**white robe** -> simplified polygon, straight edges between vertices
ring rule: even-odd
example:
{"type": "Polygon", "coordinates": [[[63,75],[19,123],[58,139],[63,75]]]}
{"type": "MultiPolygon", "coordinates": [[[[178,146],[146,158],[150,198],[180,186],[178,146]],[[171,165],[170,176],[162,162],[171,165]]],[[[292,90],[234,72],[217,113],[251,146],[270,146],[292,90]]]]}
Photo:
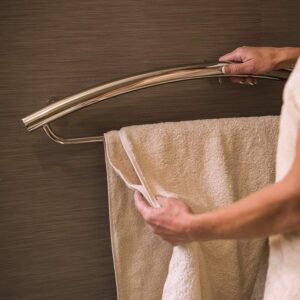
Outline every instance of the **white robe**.
{"type": "MultiPolygon", "coordinates": [[[[265,289],[264,300],[300,300],[300,232],[292,233],[272,236],[269,238],[270,248],[269,265],[268,269],[265,289]]],[[[285,86],[283,96],[283,102],[280,119],[279,139],[278,142],[276,164],[276,181],[281,180],[288,172],[295,158],[297,141],[297,134],[300,127],[300,57],[296,65],[285,86]]]]}

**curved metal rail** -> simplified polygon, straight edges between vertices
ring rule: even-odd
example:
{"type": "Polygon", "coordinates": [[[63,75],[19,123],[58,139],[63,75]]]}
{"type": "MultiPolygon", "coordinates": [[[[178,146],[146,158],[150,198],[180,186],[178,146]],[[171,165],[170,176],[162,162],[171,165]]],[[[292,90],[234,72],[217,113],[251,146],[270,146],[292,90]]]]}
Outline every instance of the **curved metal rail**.
{"type": "Polygon", "coordinates": [[[179,81],[201,78],[232,77],[250,77],[277,80],[287,80],[291,70],[285,69],[271,72],[266,74],[256,75],[252,74],[242,75],[227,75],[222,73],[222,67],[228,63],[208,63],[204,64],[197,64],[175,67],[141,74],[103,84],[80,92],[71,96],[64,98],[41,109],[22,119],[22,120],[28,131],[32,131],[42,127],[48,136],[54,141],[61,144],[75,144],[95,142],[103,142],[103,136],[99,136],[75,138],[65,138],[57,136],[50,127],[49,123],[62,117],[68,114],[83,108],[114,97],[123,94],[153,86],[179,81]]]}

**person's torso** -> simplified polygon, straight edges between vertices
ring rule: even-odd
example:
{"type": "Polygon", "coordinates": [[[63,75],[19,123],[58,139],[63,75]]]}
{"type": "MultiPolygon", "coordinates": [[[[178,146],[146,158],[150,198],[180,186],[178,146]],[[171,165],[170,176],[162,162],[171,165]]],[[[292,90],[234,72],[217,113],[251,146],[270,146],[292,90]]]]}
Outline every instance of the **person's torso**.
{"type": "MultiPolygon", "coordinates": [[[[270,252],[269,265],[265,289],[264,300],[296,300],[300,299],[300,232],[272,236],[269,238],[270,244],[270,252]]],[[[283,102],[280,119],[280,125],[276,161],[276,181],[282,180],[289,171],[294,161],[296,152],[297,138],[300,127],[300,57],[288,81],[285,86],[283,96],[283,102]]]]}

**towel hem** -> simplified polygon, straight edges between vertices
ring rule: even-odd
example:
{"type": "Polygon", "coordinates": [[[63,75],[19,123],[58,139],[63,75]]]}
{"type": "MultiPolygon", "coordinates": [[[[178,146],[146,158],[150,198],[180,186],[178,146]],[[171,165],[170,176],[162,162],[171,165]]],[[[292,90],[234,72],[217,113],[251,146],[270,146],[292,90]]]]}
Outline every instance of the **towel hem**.
{"type": "MultiPolygon", "coordinates": [[[[106,175],[107,179],[108,199],[108,206],[110,230],[110,234],[112,254],[114,271],[116,288],[117,295],[117,299],[121,299],[120,293],[119,282],[120,275],[119,275],[117,266],[116,266],[118,259],[115,253],[115,244],[116,242],[113,234],[112,233],[113,224],[112,223],[112,210],[110,198],[111,193],[110,192],[110,183],[109,185],[111,175],[109,170],[107,167],[106,175]]],[[[108,157],[106,148],[108,148],[108,146],[106,142],[106,138],[104,133],[104,138],[105,140],[104,145],[104,149],[105,159],[106,163],[110,164],[108,157]]]]}
{"type": "Polygon", "coordinates": [[[124,132],[123,128],[122,127],[118,133],[121,141],[121,142],[126,153],[132,165],[136,172],[136,173],[142,184],[145,187],[144,192],[146,193],[145,197],[148,201],[151,206],[155,208],[160,208],[158,201],[156,201],[155,197],[150,188],[147,181],[143,175],[143,173],[140,168],[133,154],[133,151],[130,151],[130,145],[128,141],[124,132]]]}

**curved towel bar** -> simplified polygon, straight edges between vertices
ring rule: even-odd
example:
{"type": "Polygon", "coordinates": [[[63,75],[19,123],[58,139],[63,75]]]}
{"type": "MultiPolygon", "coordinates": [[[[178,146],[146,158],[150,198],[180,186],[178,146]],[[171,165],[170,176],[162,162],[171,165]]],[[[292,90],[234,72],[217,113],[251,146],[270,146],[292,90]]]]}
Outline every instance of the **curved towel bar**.
{"type": "MultiPolygon", "coordinates": [[[[103,136],[86,137],[76,138],[63,138],[56,135],[52,130],[48,123],[60,118],[70,113],[110,98],[133,91],[167,83],[192,79],[201,78],[233,77],[233,75],[227,75],[222,73],[222,67],[228,63],[208,63],[204,64],[196,64],[176,67],[150,72],[137,75],[118,80],[97,86],[62,99],[45,107],[22,119],[22,120],[28,131],[32,131],[42,127],[48,136],[54,141],[61,144],[75,144],[95,142],[103,142],[103,136]]],[[[246,74],[248,75],[234,75],[236,77],[251,77],[275,80],[287,80],[291,70],[284,69],[284,70],[273,71],[269,73],[260,75],[246,74]]]]}

